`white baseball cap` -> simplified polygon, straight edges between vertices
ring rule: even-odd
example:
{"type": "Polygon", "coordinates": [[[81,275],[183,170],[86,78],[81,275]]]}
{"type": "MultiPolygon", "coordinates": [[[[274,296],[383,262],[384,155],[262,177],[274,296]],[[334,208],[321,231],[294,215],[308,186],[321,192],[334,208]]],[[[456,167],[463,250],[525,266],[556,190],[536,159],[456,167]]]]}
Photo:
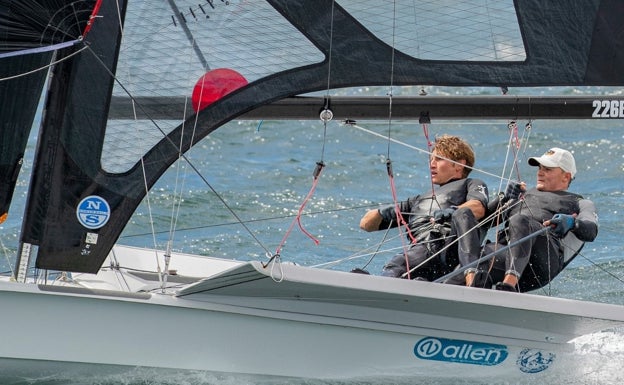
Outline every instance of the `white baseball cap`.
{"type": "Polygon", "coordinates": [[[542,165],[546,167],[558,167],[565,171],[570,173],[573,179],[575,177],[576,171],[575,161],[573,155],[568,151],[557,147],[553,147],[547,151],[540,157],[532,157],[528,159],[529,165],[534,166],[542,165]]]}

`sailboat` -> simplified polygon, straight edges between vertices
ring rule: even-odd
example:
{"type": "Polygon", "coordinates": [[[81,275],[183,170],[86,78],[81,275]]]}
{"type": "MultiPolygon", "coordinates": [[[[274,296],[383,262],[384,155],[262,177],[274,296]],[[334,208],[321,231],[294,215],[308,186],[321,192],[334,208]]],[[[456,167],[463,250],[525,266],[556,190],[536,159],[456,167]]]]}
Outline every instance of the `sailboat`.
{"type": "MultiPolygon", "coordinates": [[[[174,251],[125,246],[117,242],[129,219],[164,172],[216,129],[235,119],[387,119],[390,100],[394,118],[412,119],[475,118],[622,118],[622,100],[608,97],[363,97],[356,95],[324,95],[317,92],[364,86],[532,87],[537,86],[622,86],[624,62],[620,39],[624,6],[615,1],[561,1],[519,0],[496,6],[485,1],[449,2],[444,6],[457,11],[478,8],[503,15],[502,31],[492,34],[491,25],[451,47],[443,58],[416,38],[423,27],[433,40],[448,22],[433,23],[441,5],[418,2],[259,0],[204,1],[1,0],[0,5],[0,176],[0,211],[7,217],[29,136],[42,99],[43,111],[14,273],[0,280],[0,299],[4,325],[11,325],[0,346],[0,379],[85,371],[121,371],[139,367],[263,376],[335,379],[392,377],[410,379],[433,373],[443,377],[524,378],[553,371],[576,337],[624,325],[624,307],[618,305],[412,281],[309,267],[283,261],[274,255],[265,261],[245,261],[188,254],[174,251]],[[161,334],[175,325],[175,333],[164,339],[161,334]],[[488,56],[493,41],[497,47],[495,56],[488,56]],[[412,22],[415,14],[425,25],[412,22]]],[[[472,13],[475,23],[487,24],[491,19],[472,13]]]]}

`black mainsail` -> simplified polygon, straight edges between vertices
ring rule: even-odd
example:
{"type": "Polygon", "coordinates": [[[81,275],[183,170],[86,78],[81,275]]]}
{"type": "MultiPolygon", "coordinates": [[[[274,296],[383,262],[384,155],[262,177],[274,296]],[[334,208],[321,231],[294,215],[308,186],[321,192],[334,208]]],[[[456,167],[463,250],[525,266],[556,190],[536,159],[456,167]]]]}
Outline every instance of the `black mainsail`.
{"type": "MultiPolygon", "coordinates": [[[[15,4],[27,3],[74,22],[55,31],[54,36],[77,36],[83,30],[96,5],[101,6],[87,36],[74,44],[56,49],[56,63],[50,83],[21,241],[37,246],[36,267],[46,269],[96,273],[147,190],[183,153],[223,124],[268,103],[309,92],[353,86],[418,85],[521,87],[530,86],[615,86],[624,84],[622,42],[624,4],[616,0],[566,1],[517,0],[506,5],[513,13],[520,55],[498,59],[487,56],[466,57],[433,53],[422,55],[409,49],[412,39],[420,46],[418,25],[408,23],[397,27],[406,48],[393,47],[385,29],[377,29],[382,12],[373,12],[384,5],[377,1],[318,1],[266,0],[195,3],[188,1],[74,1],[69,5],[61,1],[0,1],[0,45],[14,38],[5,31],[14,31],[14,23],[28,24],[28,10],[15,4]],[[226,66],[243,73],[249,83],[226,95],[195,114],[187,115],[187,109],[176,110],[177,119],[164,122],[151,119],[142,104],[190,97],[192,90],[182,79],[197,78],[208,70],[226,66]],[[135,158],[110,155],[107,146],[128,140],[129,131],[140,130],[149,126],[154,145],[135,158]],[[144,120],[109,120],[112,95],[119,102],[114,105],[140,111],[144,120]],[[175,60],[179,47],[188,46],[192,60],[175,60]],[[128,159],[124,165],[112,162],[110,157],[128,159]],[[259,48],[256,39],[262,39],[266,46],[259,48]],[[187,63],[184,72],[177,65],[187,63]]],[[[42,72],[19,80],[0,81],[0,97],[17,91],[20,102],[0,106],[0,134],[13,149],[1,154],[0,177],[11,180],[23,150],[44,78],[42,72]],[[15,104],[26,103],[24,110],[15,104]]],[[[0,75],[4,77],[15,68],[41,65],[52,58],[50,53],[37,53],[0,59],[0,75]]],[[[420,15],[419,2],[398,5],[397,14],[420,15]]],[[[0,204],[7,207],[13,187],[0,187],[0,204]]],[[[472,8],[478,1],[455,3],[472,8]]],[[[138,148],[140,143],[125,143],[138,148]]]]}

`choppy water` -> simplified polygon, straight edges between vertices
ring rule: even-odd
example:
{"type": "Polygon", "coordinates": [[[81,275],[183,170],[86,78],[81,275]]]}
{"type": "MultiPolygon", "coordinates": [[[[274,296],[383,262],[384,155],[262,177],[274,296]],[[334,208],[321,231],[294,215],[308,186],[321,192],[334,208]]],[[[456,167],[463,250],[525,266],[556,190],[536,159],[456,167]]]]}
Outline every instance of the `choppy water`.
{"type": "MultiPolygon", "coordinates": [[[[388,153],[392,160],[399,199],[430,189],[426,154],[379,138],[354,127],[331,122],[326,127],[319,121],[267,121],[229,123],[206,139],[187,156],[211,184],[209,188],[183,164],[185,179],[176,180],[174,169],[160,181],[150,196],[151,215],[143,204],[122,236],[120,243],[154,247],[149,231],[149,218],[153,217],[158,247],[163,247],[168,237],[175,197],[174,190],[182,191],[181,212],[176,218],[175,249],[205,255],[239,259],[265,259],[265,251],[275,252],[312,184],[312,173],[318,160],[326,164],[315,192],[305,208],[301,224],[321,242],[317,245],[295,226],[282,251],[282,258],[303,265],[322,265],[341,260],[327,268],[346,270],[362,266],[377,274],[384,262],[394,253],[386,246],[371,260],[371,252],[382,239],[382,233],[363,233],[358,227],[360,217],[369,208],[392,200],[385,163],[388,153]],[[233,210],[248,228],[241,226],[229,210],[233,210]],[[213,188],[227,204],[229,209],[216,197],[213,188]]],[[[535,169],[525,164],[528,157],[541,154],[550,146],[564,147],[574,151],[579,171],[571,189],[595,201],[600,215],[600,232],[596,241],[586,246],[579,257],[546,290],[554,295],[585,300],[624,304],[624,244],[620,236],[624,209],[622,178],[624,167],[624,120],[534,121],[527,147],[521,150],[520,177],[531,185],[535,178],[535,169]]],[[[624,329],[596,334],[580,339],[573,354],[577,363],[573,377],[565,367],[547,381],[553,384],[610,384],[624,381],[624,329]]],[[[471,176],[485,179],[493,195],[499,188],[505,157],[509,135],[506,121],[470,122],[448,121],[439,123],[434,120],[429,127],[431,137],[445,133],[461,135],[472,144],[477,155],[476,169],[471,176]]],[[[176,373],[138,369],[122,375],[75,378],[51,378],[27,383],[46,384],[213,384],[295,383],[289,380],[280,381],[197,373],[176,373]]],[[[363,122],[360,126],[407,143],[421,149],[427,148],[422,126],[413,122],[363,122]]],[[[0,237],[5,248],[4,271],[14,259],[22,214],[16,208],[2,226],[0,237]]],[[[18,207],[25,199],[24,188],[30,165],[27,161],[15,200],[18,207]]],[[[433,377],[428,379],[414,379],[413,384],[444,384],[479,383],[467,381],[440,382],[433,377]]],[[[305,381],[296,383],[321,384],[326,382],[305,381]]],[[[520,131],[528,122],[519,120],[520,131]]]]}

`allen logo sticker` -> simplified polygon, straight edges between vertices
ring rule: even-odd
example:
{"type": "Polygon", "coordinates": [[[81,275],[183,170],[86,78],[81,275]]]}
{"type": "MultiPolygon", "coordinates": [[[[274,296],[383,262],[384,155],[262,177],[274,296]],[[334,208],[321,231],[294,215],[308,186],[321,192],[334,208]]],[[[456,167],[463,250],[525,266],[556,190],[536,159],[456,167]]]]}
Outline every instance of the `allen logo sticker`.
{"type": "Polygon", "coordinates": [[[420,359],[460,363],[467,364],[491,366],[497,365],[503,362],[508,356],[507,346],[495,344],[490,344],[468,341],[429,337],[425,337],[416,343],[414,350],[414,354],[420,359]]]}

